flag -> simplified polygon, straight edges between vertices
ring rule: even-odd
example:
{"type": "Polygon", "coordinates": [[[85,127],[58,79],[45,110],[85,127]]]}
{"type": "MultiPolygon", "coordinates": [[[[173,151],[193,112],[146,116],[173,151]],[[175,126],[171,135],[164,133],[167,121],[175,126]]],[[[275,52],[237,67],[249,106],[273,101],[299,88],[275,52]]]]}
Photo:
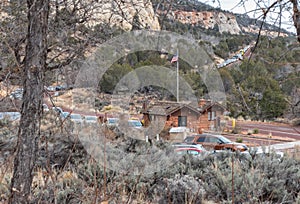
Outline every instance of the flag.
{"type": "Polygon", "coordinates": [[[178,56],[176,55],[172,57],[171,62],[171,63],[179,61],[178,60],[178,56]]]}

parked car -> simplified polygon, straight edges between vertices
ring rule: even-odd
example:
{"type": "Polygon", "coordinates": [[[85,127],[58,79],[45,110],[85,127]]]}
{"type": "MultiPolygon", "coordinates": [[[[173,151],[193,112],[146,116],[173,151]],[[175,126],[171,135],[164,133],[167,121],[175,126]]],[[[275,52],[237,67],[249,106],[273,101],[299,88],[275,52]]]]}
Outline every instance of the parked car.
{"type": "Polygon", "coordinates": [[[206,152],[203,151],[198,149],[199,148],[189,147],[178,147],[180,148],[176,148],[175,151],[176,153],[181,155],[183,154],[187,154],[191,155],[198,156],[206,152]]]}
{"type": "Polygon", "coordinates": [[[98,117],[97,116],[87,115],[88,116],[84,116],[84,121],[87,123],[97,123],[98,121],[98,117]]]}
{"type": "Polygon", "coordinates": [[[139,128],[137,129],[142,128],[142,124],[141,121],[137,120],[128,120],[128,123],[129,127],[130,127],[139,128]]]}
{"type": "Polygon", "coordinates": [[[106,123],[108,127],[114,127],[118,126],[119,119],[117,118],[107,118],[107,119],[106,123]]]}
{"type": "Polygon", "coordinates": [[[76,123],[83,123],[83,120],[81,115],[80,114],[72,113],[70,115],[70,120],[76,123]]]}
{"type": "Polygon", "coordinates": [[[21,116],[20,112],[0,112],[0,120],[2,120],[6,119],[10,121],[16,121],[20,120],[21,116]]]}
{"type": "Polygon", "coordinates": [[[16,90],[11,93],[10,93],[9,97],[12,99],[14,99],[21,100],[23,96],[23,88],[17,88],[16,90]]]}
{"type": "Polygon", "coordinates": [[[123,124],[124,126],[128,125],[130,127],[139,129],[143,126],[140,120],[136,119],[131,119],[127,121],[127,123],[126,125],[126,121],[120,121],[119,118],[107,118],[107,119],[106,123],[108,127],[113,127],[118,126],[123,124]]]}
{"type": "Polygon", "coordinates": [[[70,112],[62,112],[60,115],[62,119],[65,119],[70,116],[70,112]]]}
{"type": "Polygon", "coordinates": [[[42,107],[43,105],[43,110],[44,112],[48,112],[49,110],[49,108],[47,104],[43,104],[42,107]]]}
{"type": "Polygon", "coordinates": [[[237,54],[232,57],[232,59],[243,60],[243,57],[241,53],[237,54]]]}
{"type": "Polygon", "coordinates": [[[60,114],[64,112],[63,111],[62,108],[56,106],[51,108],[53,109],[51,110],[55,111],[60,114]]]}
{"type": "Polygon", "coordinates": [[[203,145],[205,149],[209,150],[213,149],[214,150],[223,150],[240,151],[244,151],[248,150],[248,148],[245,144],[241,143],[236,143],[231,141],[225,137],[221,135],[213,134],[207,134],[203,133],[205,134],[201,134],[189,136],[186,137],[183,142],[188,143],[194,143],[203,145]]]}
{"type": "Polygon", "coordinates": [[[247,46],[243,49],[244,53],[248,51],[247,50],[250,48],[250,45],[247,46]]]}
{"type": "Polygon", "coordinates": [[[178,143],[171,145],[176,148],[195,148],[202,152],[206,152],[206,149],[200,144],[195,144],[191,143],[193,144],[185,143],[178,143]]]}
{"type": "Polygon", "coordinates": [[[49,86],[45,88],[47,89],[45,90],[52,92],[56,91],[56,87],[54,86],[49,86]]]}
{"type": "Polygon", "coordinates": [[[58,85],[55,87],[55,91],[62,91],[67,89],[67,85],[58,85]]]}

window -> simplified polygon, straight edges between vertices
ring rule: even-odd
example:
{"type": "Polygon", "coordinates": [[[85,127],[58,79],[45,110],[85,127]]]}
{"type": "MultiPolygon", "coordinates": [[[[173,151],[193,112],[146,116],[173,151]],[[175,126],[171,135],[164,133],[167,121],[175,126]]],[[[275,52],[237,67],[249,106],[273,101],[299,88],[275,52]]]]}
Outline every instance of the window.
{"type": "Polygon", "coordinates": [[[209,121],[217,119],[216,118],[216,112],[214,111],[209,111],[208,114],[208,119],[209,121]]]}
{"type": "Polygon", "coordinates": [[[187,153],[191,155],[198,155],[200,153],[198,151],[192,150],[187,150],[187,153]]]}
{"type": "Polygon", "coordinates": [[[215,113],[217,112],[211,112],[212,116],[211,117],[212,120],[215,120],[215,116],[216,114],[215,113]]]}
{"type": "Polygon", "coordinates": [[[197,139],[197,142],[205,142],[206,137],[204,136],[200,137],[197,139]]]}
{"type": "Polygon", "coordinates": [[[209,137],[208,141],[211,143],[219,143],[219,139],[215,137],[209,137]]]}
{"type": "Polygon", "coordinates": [[[187,125],[187,116],[178,116],[178,127],[186,127],[187,125]]]}
{"type": "Polygon", "coordinates": [[[184,140],[184,142],[188,143],[193,141],[194,137],[186,137],[184,140]]]}

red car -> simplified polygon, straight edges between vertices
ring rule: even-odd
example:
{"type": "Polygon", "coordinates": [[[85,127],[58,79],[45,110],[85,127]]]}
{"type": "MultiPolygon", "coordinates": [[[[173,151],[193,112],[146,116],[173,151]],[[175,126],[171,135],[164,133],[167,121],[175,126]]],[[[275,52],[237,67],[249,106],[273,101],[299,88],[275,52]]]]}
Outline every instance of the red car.
{"type": "Polygon", "coordinates": [[[203,145],[204,148],[208,150],[224,150],[239,151],[241,152],[249,150],[247,149],[249,148],[245,145],[246,144],[233,142],[221,135],[204,133],[205,134],[201,134],[189,136],[186,137],[183,142],[186,143],[200,144],[203,145]]]}

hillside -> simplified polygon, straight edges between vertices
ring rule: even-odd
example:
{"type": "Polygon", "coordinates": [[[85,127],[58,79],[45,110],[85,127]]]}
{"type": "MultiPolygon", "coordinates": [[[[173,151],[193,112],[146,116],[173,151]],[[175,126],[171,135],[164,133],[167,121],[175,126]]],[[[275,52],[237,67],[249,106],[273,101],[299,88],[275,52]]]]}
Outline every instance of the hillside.
{"type": "MultiPolygon", "coordinates": [[[[189,0],[171,4],[155,0],[143,2],[137,0],[133,1],[116,1],[112,3],[95,3],[96,12],[88,11],[92,18],[84,24],[70,22],[72,12],[65,14],[70,16],[70,20],[66,17],[61,24],[51,23],[50,42],[53,46],[60,45],[56,48],[49,49],[49,67],[64,67],[59,71],[49,71],[46,76],[47,80],[46,85],[51,85],[58,82],[72,86],[79,70],[67,64],[74,59],[83,60],[92,53],[103,42],[127,30],[144,29],[158,30],[163,29],[184,35],[188,35],[197,40],[217,66],[224,65],[242,49],[251,45],[250,54],[243,60],[239,60],[232,66],[225,66],[220,70],[232,115],[236,117],[240,115],[258,119],[273,119],[281,116],[292,118],[298,117],[298,90],[299,86],[297,79],[292,85],[290,80],[299,77],[299,51],[292,36],[287,31],[278,36],[275,31],[279,29],[266,23],[263,29],[259,43],[255,45],[260,22],[250,18],[246,15],[238,15],[217,9],[196,1],[189,0]],[[281,107],[279,111],[274,111],[268,108],[267,103],[274,95],[267,95],[266,102],[254,100],[253,95],[264,95],[266,85],[259,87],[254,86],[259,80],[261,85],[265,83],[269,86],[268,92],[277,93],[277,107],[281,107]],[[75,24],[79,31],[73,33],[75,24]],[[270,110],[262,114],[262,109],[270,110]],[[66,32],[66,35],[57,34],[66,32]],[[85,50],[84,54],[79,50],[85,50]],[[261,72],[262,76],[256,74],[261,72]]],[[[118,81],[126,74],[141,66],[155,64],[168,67],[173,67],[169,62],[172,53],[154,53],[150,51],[129,54],[116,62],[104,76],[100,84],[104,91],[111,92],[118,81]]],[[[16,31],[6,36],[2,42],[0,76],[4,80],[9,76],[12,84],[20,83],[20,77],[18,65],[23,57],[24,49],[22,42],[23,36],[18,36],[16,31]],[[6,51],[11,49],[15,50],[15,57],[6,51]],[[9,46],[6,42],[12,42],[9,46]]],[[[198,98],[207,97],[207,89],[197,74],[193,72],[193,68],[186,62],[180,61],[181,75],[191,84],[198,98]]],[[[1,9],[3,30],[12,23],[10,15],[15,15],[10,7],[1,9]]],[[[20,22],[19,30],[23,28],[24,22],[20,22]]]]}
{"type": "MultiPolygon", "coordinates": [[[[236,14],[216,8],[210,6],[200,2],[188,0],[189,1],[182,1],[178,4],[174,4],[170,7],[166,7],[159,2],[160,1],[153,1],[153,6],[158,12],[159,16],[166,15],[165,17],[172,21],[176,21],[193,26],[200,26],[206,29],[210,29],[215,30],[221,33],[227,32],[231,34],[258,34],[262,21],[250,18],[247,14],[236,14]]],[[[274,36],[278,35],[279,27],[266,23],[264,23],[262,27],[262,34],[265,35],[274,36]]],[[[281,32],[280,36],[289,36],[294,34],[282,29],[279,31],[281,32]]]]}

